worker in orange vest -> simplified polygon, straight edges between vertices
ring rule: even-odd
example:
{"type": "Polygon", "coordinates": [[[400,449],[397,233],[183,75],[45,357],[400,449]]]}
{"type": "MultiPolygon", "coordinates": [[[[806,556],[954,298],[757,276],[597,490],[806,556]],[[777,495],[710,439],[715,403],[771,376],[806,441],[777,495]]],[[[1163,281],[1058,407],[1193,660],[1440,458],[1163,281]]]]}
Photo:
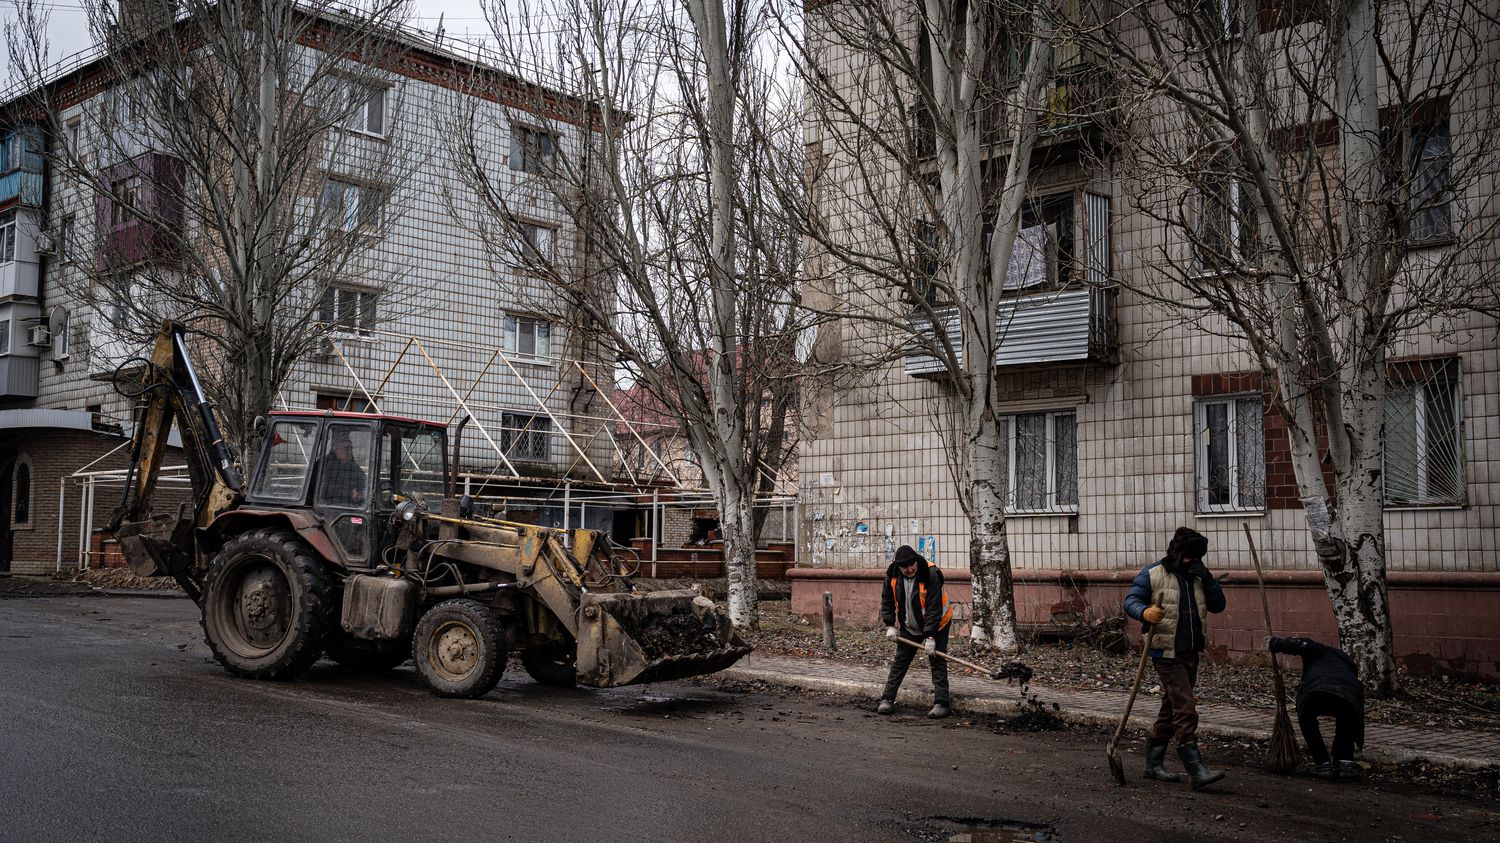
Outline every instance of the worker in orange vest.
{"type": "Polygon", "coordinates": [[[896,642],[897,647],[877,711],[881,714],[893,713],[897,693],[918,648],[899,642],[898,637],[921,642],[929,660],[934,691],[934,704],[928,714],[931,719],[949,716],[950,694],[946,659],[934,655],[947,652],[953,610],[943,589],[944,578],[941,571],[909,546],[904,545],[896,550],[894,560],[886,572],[886,586],[882,590],[881,615],[888,639],[896,642]]]}

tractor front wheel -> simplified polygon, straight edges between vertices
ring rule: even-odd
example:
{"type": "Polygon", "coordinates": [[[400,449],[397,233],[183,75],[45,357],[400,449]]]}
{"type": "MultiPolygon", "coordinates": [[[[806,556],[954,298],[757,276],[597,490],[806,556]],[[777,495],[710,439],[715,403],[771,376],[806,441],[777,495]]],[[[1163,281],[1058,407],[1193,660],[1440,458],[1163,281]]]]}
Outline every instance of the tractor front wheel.
{"type": "Polygon", "coordinates": [[[486,607],[476,601],[460,598],[437,604],[422,616],[413,634],[412,656],[417,672],[431,691],[440,696],[462,698],[477,698],[491,691],[501,678],[506,660],[504,638],[486,607]]]}
{"type": "Polygon", "coordinates": [[[324,638],[330,624],[330,588],[325,562],[292,532],[283,529],[261,528],[236,536],[226,543],[211,563],[204,581],[202,623],[207,641],[216,659],[231,673],[248,678],[281,680],[294,678],[315,663],[322,654],[324,638]]]}

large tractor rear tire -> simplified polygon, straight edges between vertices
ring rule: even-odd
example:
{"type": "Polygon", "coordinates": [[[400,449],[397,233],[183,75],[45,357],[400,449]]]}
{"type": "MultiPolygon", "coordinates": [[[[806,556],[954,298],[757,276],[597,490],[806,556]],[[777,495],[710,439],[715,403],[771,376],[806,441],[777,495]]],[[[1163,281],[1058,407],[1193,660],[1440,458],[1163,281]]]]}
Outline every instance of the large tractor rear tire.
{"type": "Polygon", "coordinates": [[[422,616],[413,635],[412,656],[417,672],[431,691],[439,696],[461,698],[477,698],[489,692],[500,680],[506,662],[505,639],[485,606],[473,600],[460,598],[437,604],[422,616]]]}
{"type": "Polygon", "coordinates": [[[532,678],[540,684],[556,687],[574,687],[577,683],[576,658],[576,644],[551,641],[529,647],[522,652],[521,659],[523,666],[532,678]]]}
{"type": "Polygon", "coordinates": [[[291,679],[305,671],[322,655],[324,638],[331,622],[329,581],[325,563],[309,546],[288,530],[267,527],[245,532],[226,543],[210,565],[204,583],[202,627],[215,658],[231,673],[247,678],[280,680],[291,679]]]}

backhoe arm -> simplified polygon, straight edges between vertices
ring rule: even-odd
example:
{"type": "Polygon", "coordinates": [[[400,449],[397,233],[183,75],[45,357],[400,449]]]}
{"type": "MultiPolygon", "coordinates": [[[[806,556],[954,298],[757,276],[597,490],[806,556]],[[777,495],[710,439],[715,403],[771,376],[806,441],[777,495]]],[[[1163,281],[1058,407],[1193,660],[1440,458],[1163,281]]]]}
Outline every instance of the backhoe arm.
{"type": "Polygon", "coordinates": [[[123,394],[147,398],[132,435],[131,458],[123,501],[113,514],[108,528],[115,532],[128,562],[135,571],[144,575],[170,573],[195,597],[198,563],[193,529],[204,526],[238,501],[241,489],[239,477],[186,349],[184,326],[165,319],[137,384],[115,384],[123,394]],[[179,511],[174,518],[152,520],[152,501],[174,420],[180,434],[193,492],[192,512],[179,511]]]}

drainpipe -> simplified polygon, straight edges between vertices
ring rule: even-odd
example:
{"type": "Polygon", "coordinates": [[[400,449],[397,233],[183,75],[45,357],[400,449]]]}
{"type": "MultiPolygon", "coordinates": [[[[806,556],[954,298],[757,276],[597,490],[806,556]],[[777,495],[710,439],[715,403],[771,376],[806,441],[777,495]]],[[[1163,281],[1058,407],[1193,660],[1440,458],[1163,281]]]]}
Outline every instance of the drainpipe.
{"type": "Polygon", "coordinates": [[[61,573],[63,551],[63,533],[65,514],[65,494],[67,477],[59,477],[59,493],[55,568],[55,573],[61,573]]]}

